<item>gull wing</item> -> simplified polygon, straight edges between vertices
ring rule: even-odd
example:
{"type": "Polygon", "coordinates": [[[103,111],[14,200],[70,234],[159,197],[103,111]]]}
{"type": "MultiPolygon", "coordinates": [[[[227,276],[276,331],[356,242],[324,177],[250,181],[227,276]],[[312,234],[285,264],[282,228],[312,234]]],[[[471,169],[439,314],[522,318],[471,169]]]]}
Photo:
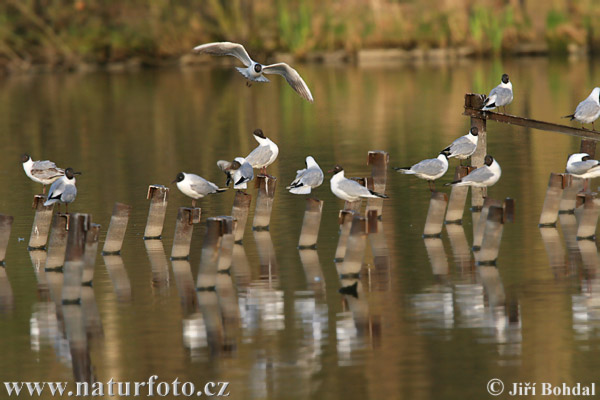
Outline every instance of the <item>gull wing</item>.
{"type": "Polygon", "coordinates": [[[314,101],[310,90],[306,84],[297,71],[285,63],[271,64],[273,65],[264,66],[262,71],[266,74],[278,74],[284,77],[290,86],[303,98],[310,102],[314,101]]]}
{"type": "Polygon", "coordinates": [[[215,42],[211,43],[200,45],[194,48],[193,51],[197,53],[202,53],[214,55],[219,56],[233,56],[239,59],[247,67],[251,66],[253,62],[244,47],[240,44],[229,42],[215,42]]]}

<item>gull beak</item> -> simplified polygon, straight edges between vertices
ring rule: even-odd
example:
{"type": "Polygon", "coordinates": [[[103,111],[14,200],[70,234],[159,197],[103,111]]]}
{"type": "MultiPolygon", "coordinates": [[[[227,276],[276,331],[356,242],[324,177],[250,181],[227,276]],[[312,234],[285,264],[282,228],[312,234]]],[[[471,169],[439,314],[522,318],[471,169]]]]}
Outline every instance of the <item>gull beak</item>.
{"type": "Polygon", "coordinates": [[[176,183],[177,181],[177,179],[176,179],[171,182],[172,183],[176,183]]]}
{"type": "Polygon", "coordinates": [[[329,173],[333,173],[335,169],[336,168],[326,171],[329,173]]]}
{"type": "Polygon", "coordinates": [[[80,175],[83,173],[81,172],[73,172],[74,175],[80,175]]]}

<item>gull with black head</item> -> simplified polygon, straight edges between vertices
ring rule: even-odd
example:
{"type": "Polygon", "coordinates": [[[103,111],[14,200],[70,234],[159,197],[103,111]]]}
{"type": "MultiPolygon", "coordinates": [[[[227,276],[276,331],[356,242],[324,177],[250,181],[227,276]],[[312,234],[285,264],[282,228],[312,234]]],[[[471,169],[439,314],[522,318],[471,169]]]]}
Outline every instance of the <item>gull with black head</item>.
{"type": "Polygon", "coordinates": [[[588,153],[575,153],[570,156],[567,162],[566,172],[578,178],[584,179],[593,178],[600,176],[600,161],[592,159],[588,153]]]}
{"type": "Polygon", "coordinates": [[[66,213],[68,213],[68,204],[75,200],[77,193],[75,174],[80,176],[81,172],[76,172],[70,167],[65,170],[64,175],[55,181],[50,187],[47,200],[45,201],[44,206],[48,206],[58,202],[60,212],[60,204],[63,203],[65,204],[66,213]]]}
{"type": "Polygon", "coordinates": [[[461,179],[446,184],[446,186],[450,185],[457,186],[467,186],[485,188],[493,185],[501,178],[501,169],[497,161],[490,155],[486,155],[484,161],[484,165],[477,168],[461,179]]]}
{"type": "Polygon", "coordinates": [[[584,124],[592,123],[592,129],[595,130],[594,123],[600,115],[600,87],[596,87],[587,98],[578,104],[574,113],[561,118],[570,118],[570,120],[576,120],[582,124],[582,129],[584,128],[584,124]]]}
{"type": "Polygon", "coordinates": [[[218,167],[227,175],[226,186],[233,182],[233,188],[238,190],[243,189],[247,189],[247,182],[253,180],[254,174],[252,166],[242,157],[237,157],[231,162],[224,160],[219,160],[217,163],[218,167]]]}
{"type": "Polygon", "coordinates": [[[54,162],[46,160],[44,161],[33,161],[28,154],[23,154],[21,157],[23,168],[27,176],[36,183],[41,183],[43,186],[43,192],[45,195],[45,186],[51,184],[63,176],[64,176],[65,172],[62,168],[58,168],[54,162]]]}
{"type": "Polygon", "coordinates": [[[469,132],[465,135],[460,137],[452,142],[453,143],[446,148],[442,151],[447,153],[449,159],[454,157],[460,160],[460,165],[462,165],[462,161],[468,158],[476,151],[478,143],[478,132],[479,132],[477,127],[472,127],[469,132]]]}
{"type": "Polygon", "coordinates": [[[193,50],[198,53],[204,53],[219,56],[234,56],[244,64],[246,68],[235,67],[241,74],[250,81],[263,82],[270,82],[263,74],[277,74],[283,76],[291,87],[303,98],[310,102],[314,101],[310,90],[302,78],[295,69],[285,63],[277,63],[269,65],[263,65],[252,60],[245,49],[241,44],[229,42],[215,42],[197,46],[193,50]]]}
{"type": "Polygon", "coordinates": [[[185,195],[192,198],[192,207],[196,208],[196,200],[204,197],[209,194],[224,192],[228,188],[220,188],[215,184],[195,174],[180,172],[172,183],[176,183],[179,190],[185,195]]]}
{"type": "Polygon", "coordinates": [[[245,159],[253,168],[260,169],[262,174],[266,174],[266,168],[274,162],[278,156],[279,150],[278,146],[273,141],[266,137],[261,129],[256,129],[253,133],[254,137],[259,144],[245,159]]]}
{"type": "Polygon", "coordinates": [[[489,94],[485,100],[482,109],[483,111],[487,111],[502,106],[506,113],[506,106],[512,102],[513,98],[513,92],[512,83],[510,82],[508,74],[503,74],[501,80],[500,84],[491,90],[489,94]]]}

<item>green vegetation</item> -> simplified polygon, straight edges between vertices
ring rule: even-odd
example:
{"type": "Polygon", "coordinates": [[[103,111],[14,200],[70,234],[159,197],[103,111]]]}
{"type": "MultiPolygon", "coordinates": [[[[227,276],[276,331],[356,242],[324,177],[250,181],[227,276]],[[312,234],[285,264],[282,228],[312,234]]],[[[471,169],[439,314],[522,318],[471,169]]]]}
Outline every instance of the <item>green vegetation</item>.
{"type": "Polygon", "coordinates": [[[120,62],[134,59],[147,66],[175,60],[199,43],[217,40],[243,41],[257,53],[289,52],[301,57],[311,52],[339,50],[354,51],[364,48],[393,47],[412,49],[469,47],[479,54],[499,55],[512,52],[522,43],[532,43],[547,49],[551,53],[565,54],[572,44],[584,49],[600,49],[600,2],[593,0],[505,0],[479,0],[475,2],[466,0],[344,0],[129,0],[125,2],[116,0],[6,0],[0,3],[0,67],[25,68],[39,63],[68,68],[84,63],[101,64],[120,62]]]}

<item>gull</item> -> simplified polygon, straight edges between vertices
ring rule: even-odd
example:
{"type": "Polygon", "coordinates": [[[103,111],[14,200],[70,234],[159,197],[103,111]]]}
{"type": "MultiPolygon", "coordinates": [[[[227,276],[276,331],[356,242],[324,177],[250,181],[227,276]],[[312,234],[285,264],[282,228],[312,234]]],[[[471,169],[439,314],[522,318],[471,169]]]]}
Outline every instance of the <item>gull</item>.
{"type": "Polygon", "coordinates": [[[470,157],[475,151],[477,147],[478,141],[478,127],[472,127],[467,135],[462,136],[452,142],[453,143],[446,148],[442,151],[447,153],[449,158],[455,157],[460,160],[462,166],[462,161],[470,157]]]}
{"type": "Polygon", "coordinates": [[[284,77],[289,85],[303,98],[310,102],[314,101],[311,93],[308,87],[297,71],[285,63],[279,63],[268,65],[263,65],[252,60],[243,46],[240,44],[229,42],[215,42],[197,46],[193,50],[198,53],[204,53],[219,56],[233,56],[237,58],[244,64],[246,68],[236,67],[239,72],[250,81],[263,82],[270,82],[263,74],[278,74],[284,77]]]}
{"type": "Polygon", "coordinates": [[[33,161],[28,154],[23,154],[21,158],[22,160],[24,170],[27,176],[32,180],[43,185],[43,194],[45,194],[45,189],[46,185],[50,185],[64,175],[65,171],[62,169],[57,167],[55,163],[47,160],[43,161],[33,161]]]}
{"type": "Polygon", "coordinates": [[[226,186],[228,186],[233,180],[233,189],[247,189],[247,182],[253,180],[254,175],[252,166],[242,157],[237,157],[231,162],[220,159],[217,163],[218,167],[227,175],[226,186]]]}
{"type": "Polygon", "coordinates": [[[574,113],[561,118],[570,118],[570,120],[576,120],[582,124],[582,130],[583,128],[583,124],[592,124],[592,129],[595,130],[594,126],[594,122],[600,115],[600,87],[596,87],[587,98],[578,104],[574,113]]]}
{"type": "Polygon", "coordinates": [[[327,172],[333,172],[334,174],[330,180],[331,191],[339,198],[346,201],[353,202],[361,199],[362,198],[388,198],[387,195],[375,192],[353,180],[345,178],[343,168],[339,165],[335,165],[333,169],[327,172]]]}
{"type": "Polygon", "coordinates": [[[76,172],[70,167],[65,170],[64,175],[55,181],[50,187],[47,200],[44,202],[44,206],[48,206],[59,202],[59,213],[60,211],[60,202],[65,204],[66,213],[68,213],[68,204],[74,201],[77,195],[76,180],[74,175],[80,175],[82,172],[76,172]]]}
{"type": "Polygon", "coordinates": [[[484,166],[477,168],[461,179],[446,184],[445,186],[451,185],[458,186],[469,186],[483,188],[494,185],[499,179],[501,175],[501,168],[495,159],[490,155],[486,155],[484,161],[484,166]]]}
{"type": "Polygon", "coordinates": [[[305,160],[306,169],[298,170],[295,179],[286,189],[295,194],[310,194],[312,189],[321,185],[324,178],[323,172],[312,156],[308,156],[305,160]]]}
{"type": "Polygon", "coordinates": [[[196,204],[196,200],[202,198],[208,194],[219,193],[227,190],[227,188],[220,188],[215,184],[195,174],[180,172],[172,183],[176,183],[179,190],[185,195],[192,198],[192,207],[195,208],[196,204]]]}
{"type": "Polygon", "coordinates": [[[266,174],[266,168],[275,161],[279,152],[278,146],[268,138],[264,136],[262,129],[257,129],[252,133],[259,144],[245,159],[253,168],[260,169],[262,174],[266,174]]]}
{"type": "Polygon", "coordinates": [[[567,161],[566,172],[578,178],[584,179],[593,178],[600,176],[600,161],[592,159],[591,158],[588,153],[576,153],[571,155],[567,161]]]}
{"type": "Polygon", "coordinates": [[[501,106],[504,108],[504,112],[506,112],[505,106],[512,102],[513,98],[513,93],[512,84],[509,80],[509,76],[503,73],[500,84],[491,90],[489,94],[485,100],[482,110],[487,111],[501,106]]]}
{"type": "Polygon", "coordinates": [[[394,167],[395,170],[403,174],[414,174],[419,178],[427,180],[431,191],[435,190],[434,181],[443,176],[448,171],[448,155],[445,150],[439,153],[438,158],[424,160],[410,167],[394,167]]]}

